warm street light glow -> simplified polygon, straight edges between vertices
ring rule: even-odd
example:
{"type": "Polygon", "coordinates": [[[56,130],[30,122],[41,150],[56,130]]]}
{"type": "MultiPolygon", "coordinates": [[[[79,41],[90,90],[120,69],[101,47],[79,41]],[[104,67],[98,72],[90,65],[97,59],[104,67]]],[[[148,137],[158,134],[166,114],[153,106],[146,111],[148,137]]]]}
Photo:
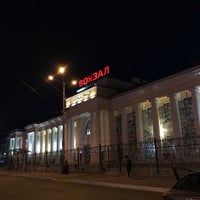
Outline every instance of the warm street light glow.
{"type": "Polygon", "coordinates": [[[54,80],[64,84],[68,84],[69,83],[74,86],[77,85],[77,80],[73,80],[70,82],[62,82],[60,81],[61,80],[55,79],[53,75],[49,75],[48,78],[49,81],[53,81],[54,80]]]}
{"type": "Polygon", "coordinates": [[[73,84],[71,85],[77,85],[77,81],[75,80],[74,79],[71,83],[73,84]]]}
{"type": "Polygon", "coordinates": [[[49,76],[48,77],[49,80],[53,80],[55,78],[51,75],[49,76]]]}
{"type": "Polygon", "coordinates": [[[64,74],[65,72],[65,68],[67,67],[59,67],[58,73],[60,74],[64,74]]]}

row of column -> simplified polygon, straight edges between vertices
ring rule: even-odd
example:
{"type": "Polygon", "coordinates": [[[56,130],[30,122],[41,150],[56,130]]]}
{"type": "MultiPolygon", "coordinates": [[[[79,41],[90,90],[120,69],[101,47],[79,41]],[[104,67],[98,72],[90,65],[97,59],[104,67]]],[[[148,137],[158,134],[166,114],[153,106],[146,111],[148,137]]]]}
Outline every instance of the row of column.
{"type": "Polygon", "coordinates": [[[53,152],[60,151],[62,148],[62,138],[63,130],[62,126],[58,126],[60,127],[55,127],[40,131],[35,131],[28,134],[28,136],[27,149],[32,153],[36,153],[53,152]]]}
{"type": "Polygon", "coordinates": [[[66,141],[66,149],[74,149],[78,147],[83,147],[86,145],[90,145],[91,147],[95,147],[99,146],[99,144],[105,145],[109,145],[110,143],[110,132],[109,115],[109,111],[107,110],[97,110],[99,109],[92,111],[89,113],[87,113],[87,117],[79,116],[75,116],[74,118],[68,119],[67,118],[67,123],[66,128],[67,126],[66,141]],[[86,135],[86,126],[89,120],[90,122],[90,135],[86,135]]]}
{"type": "MultiPolygon", "coordinates": [[[[171,117],[172,121],[173,136],[176,138],[182,137],[180,121],[179,115],[178,100],[177,94],[173,94],[169,96],[170,102],[171,117]]],[[[192,99],[193,113],[195,125],[196,134],[200,136],[200,92],[198,87],[194,88],[193,87],[190,91],[192,95],[192,99]]],[[[159,115],[158,113],[157,98],[155,98],[150,100],[152,108],[152,112],[153,128],[154,138],[159,139],[160,139],[159,115]]],[[[140,114],[141,116],[140,107],[140,103],[138,103],[133,105],[136,116],[136,130],[137,140],[138,142],[142,142],[143,138],[142,128],[142,124],[140,120],[141,119],[140,114]]],[[[126,108],[121,108],[119,111],[122,117],[122,139],[124,144],[128,144],[129,143],[129,139],[127,127],[127,115],[126,108]]]]}
{"type": "MultiPolygon", "coordinates": [[[[113,142],[114,143],[112,134],[115,134],[114,111],[110,112],[107,110],[98,110],[98,109],[89,113],[87,121],[80,117],[75,119],[66,119],[65,144],[65,149],[72,149],[86,145],[85,144],[85,129],[86,123],[89,119],[91,124],[90,129],[91,134],[89,140],[90,146],[96,147],[100,144],[105,145],[109,145],[113,142]]],[[[35,143],[33,151],[38,153],[46,151],[48,152],[52,151],[60,151],[62,148],[62,132],[60,127],[54,127],[54,128],[39,132],[34,132],[34,139],[35,143]],[[38,144],[38,140],[40,141],[38,144]]],[[[173,135],[176,138],[181,137],[181,128],[179,116],[179,112],[177,94],[170,94],[169,97],[172,123],[173,135]]],[[[199,135],[200,133],[200,115],[199,117],[200,109],[200,95],[199,88],[197,87],[191,89],[192,98],[193,112],[195,124],[196,134],[199,135]]],[[[157,102],[157,98],[155,98],[150,100],[152,109],[153,135],[156,139],[160,139],[160,129],[158,109],[157,102]]],[[[143,142],[142,125],[140,121],[141,117],[140,116],[141,114],[140,103],[138,103],[133,105],[136,116],[136,133],[138,142],[143,142]]],[[[127,124],[127,117],[126,108],[121,108],[119,111],[122,116],[122,139],[124,144],[128,144],[129,140],[127,124]]]]}

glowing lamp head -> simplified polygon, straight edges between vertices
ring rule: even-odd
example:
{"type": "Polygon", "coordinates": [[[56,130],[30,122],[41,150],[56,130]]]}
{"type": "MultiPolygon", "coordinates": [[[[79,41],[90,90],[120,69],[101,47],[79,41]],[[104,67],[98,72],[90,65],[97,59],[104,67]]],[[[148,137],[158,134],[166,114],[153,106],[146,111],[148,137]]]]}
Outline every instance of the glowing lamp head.
{"type": "Polygon", "coordinates": [[[73,85],[77,85],[77,81],[75,80],[74,80],[70,83],[73,85]]]}
{"type": "Polygon", "coordinates": [[[60,74],[64,74],[65,72],[65,67],[59,67],[58,73],[60,74]]]}
{"type": "Polygon", "coordinates": [[[54,78],[51,74],[49,77],[48,75],[48,80],[53,80],[54,78]]]}

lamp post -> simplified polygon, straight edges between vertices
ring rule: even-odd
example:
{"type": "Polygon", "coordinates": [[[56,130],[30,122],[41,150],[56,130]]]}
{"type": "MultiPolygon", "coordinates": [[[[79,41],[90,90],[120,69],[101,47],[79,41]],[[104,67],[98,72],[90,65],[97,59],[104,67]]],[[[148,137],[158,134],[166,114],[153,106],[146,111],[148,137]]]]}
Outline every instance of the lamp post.
{"type": "MultiPolygon", "coordinates": [[[[62,67],[59,67],[58,72],[58,74],[62,75],[62,81],[60,81],[54,78],[54,75],[51,75],[47,78],[52,81],[53,80],[55,80],[61,83],[62,83],[62,112],[63,122],[63,126],[62,143],[62,149],[60,157],[61,172],[64,173],[63,166],[64,168],[65,152],[65,106],[66,108],[65,104],[66,88],[66,83],[64,77],[65,72],[66,70],[66,66],[62,67]]],[[[70,83],[73,85],[76,85],[77,83],[78,82],[74,80],[70,83]]]]}
{"type": "Polygon", "coordinates": [[[66,67],[60,67],[58,71],[59,74],[62,74],[62,86],[63,88],[62,93],[62,97],[63,103],[62,107],[63,123],[63,128],[62,143],[62,155],[63,153],[61,161],[62,166],[64,165],[65,155],[65,98],[66,92],[65,88],[66,86],[66,82],[64,80],[64,75],[66,67]]]}

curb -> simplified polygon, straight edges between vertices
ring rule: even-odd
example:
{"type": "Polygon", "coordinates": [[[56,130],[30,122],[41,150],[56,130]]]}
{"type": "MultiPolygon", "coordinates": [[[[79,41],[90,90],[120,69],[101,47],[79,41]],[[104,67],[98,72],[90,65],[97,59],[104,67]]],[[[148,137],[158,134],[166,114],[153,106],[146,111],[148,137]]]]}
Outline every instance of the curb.
{"type": "Polygon", "coordinates": [[[59,182],[65,182],[74,183],[90,185],[100,186],[109,187],[118,188],[127,189],[138,190],[154,192],[163,193],[170,189],[169,188],[161,187],[157,187],[147,186],[137,185],[125,184],[109,182],[103,182],[93,181],[85,180],[71,179],[65,180],[67,179],[58,179],[55,177],[48,177],[40,176],[42,177],[29,175],[16,174],[12,174],[0,173],[0,176],[4,176],[3,175],[7,176],[11,176],[27,178],[31,178],[43,180],[47,180],[59,182]]]}

